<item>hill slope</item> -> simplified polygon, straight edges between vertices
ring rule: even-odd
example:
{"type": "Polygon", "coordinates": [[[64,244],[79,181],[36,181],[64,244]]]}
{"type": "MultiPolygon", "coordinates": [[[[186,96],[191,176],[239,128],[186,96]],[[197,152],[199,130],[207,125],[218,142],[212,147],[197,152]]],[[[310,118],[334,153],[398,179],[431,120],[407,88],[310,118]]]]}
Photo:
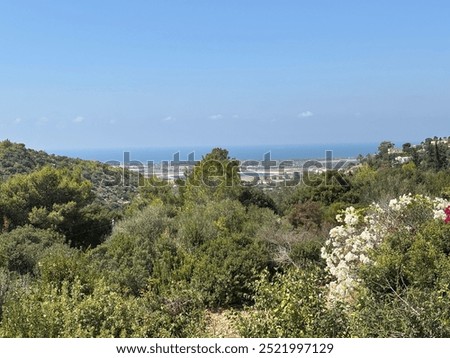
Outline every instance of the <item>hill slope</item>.
{"type": "Polygon", "coordinates": [[[96,200],[106,205],[112,209],[121,209],[131,198],[137,187],[132,183],[128,186],[122,185],[122,170],[119,168],[115,168],[99,162],[84,160],[49,154],[43,151],[39,151],[27,148],[24,144],[18,143],[14,143],[8,140],[0,141],[0,181],[6,180],[10,177],[17,174],[27,174],[46,166],[52,166],[58,168],[68,168],[70,169],[81,168],[84,178],[92,182],[96,200]]]}

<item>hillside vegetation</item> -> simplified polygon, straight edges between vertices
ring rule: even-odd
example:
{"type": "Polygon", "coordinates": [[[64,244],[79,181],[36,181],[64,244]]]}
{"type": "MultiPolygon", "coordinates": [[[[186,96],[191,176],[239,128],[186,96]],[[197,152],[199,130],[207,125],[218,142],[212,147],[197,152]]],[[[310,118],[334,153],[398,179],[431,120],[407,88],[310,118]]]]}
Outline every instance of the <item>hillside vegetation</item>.
{"type": "Polygon", "coordinates": [[[0,337],[207,337],[221,335],[248,337],[450,337],[450,150],[446,138],[432,138],[417,146],[406,144],[397,150],[391,142],[381,142],[378,153],[360,159],[360,163],[350,170],[314,174],[306,172],[298,185],[267,188],[240,185],[239,162],[228,156],[227,150],[215,148],[181,179],[173,183],[156,178],[141,178],[140,185],[123,186],[121,170],[99,163],[51,155],[8,141],[0,142],[0,337]]]}

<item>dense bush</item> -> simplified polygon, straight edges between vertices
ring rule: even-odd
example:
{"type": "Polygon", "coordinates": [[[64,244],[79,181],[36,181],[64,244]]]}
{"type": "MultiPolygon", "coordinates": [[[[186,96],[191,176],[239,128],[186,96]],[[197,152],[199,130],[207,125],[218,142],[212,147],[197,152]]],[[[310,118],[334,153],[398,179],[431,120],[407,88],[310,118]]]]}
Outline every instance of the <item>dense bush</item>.
{"type": "Polygon", "coordinates": [[[129,290],[136,295],[145,288],[152,273],[153,267],[153,261],[155,257],[155,243],[166,230],[170,230],[171,219],[167,217],[164,207],[160,206],[148,206],[142,211],[131,217],[118,223],[115,227],[111,237],[93,251],[91,255],[98,263],[99,269],[108,273],[110,280],[129,290]]]}
{"type": "Polygon", "coordinates": [[[37,229],[31,226],[25,226],[0,235],[0,266],[10,271],[16,272],[20,274],[37,274],[39,261],[44,257],[53,245],[63,245],[64,241],[64,237],[50,230],[37,229]]]}
{"type": "Polygon", "coordinates": [[[450,259],[449,255],[450,230],[448,214],[450,203],[440,198],[432,199],[426,197],[410,195],[391,200],[386,209],[375,204],[363,213],[349,208],[340,219],[342,224],[330,231],[330,238],[323,250],[323,255],[326,260],[328,270],[334,278],[329,287],[329,299],[333,302],[344,303],[351,319],[350,330],[352,335],[374,337],[448,337],[450,333],[450,314],[448,297],[450,285],[450,259]]]}
{"type": "Polygon", "coordinates": [[[238,321],[238,328],[242,336],[247,337],[346,337],[348,328],[346,317],[338,305],[329,308],[325,299],[326,294],[323,276],[319,270],[313,267],[306,269],[290,269],[285,274],[277,273],[272,279],[266,271],[255,284],[254,305],[241,315],[238,321]]]}
{"type": "Polygon", "coordinates": [[[37,283],[28,288],[14,291],[7,298],[3,308],[3,318],[0,330],[0,336],[9,337],[186,337],[198,335],[201,329],[203,316],[200,302],[191,291],[178,291],[174,294],[161,298],[148,293],[140,298],[124,295],[104,280],[98,280],[91,291],[87,291],[83,284],[78,280],[71,282],[64,281],[61,286],[46,282],[37,283]]]}

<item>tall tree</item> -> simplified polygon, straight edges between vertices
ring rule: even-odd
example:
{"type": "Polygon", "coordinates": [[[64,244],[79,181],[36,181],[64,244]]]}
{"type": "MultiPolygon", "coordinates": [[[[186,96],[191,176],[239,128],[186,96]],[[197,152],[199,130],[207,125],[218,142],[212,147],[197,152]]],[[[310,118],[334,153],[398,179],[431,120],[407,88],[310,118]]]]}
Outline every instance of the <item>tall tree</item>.
{"type": "Polygon", "coordinates": [[[241,190],[239,170],[239,161],[230,158],[226,149],[214,148],[211,152],[204,156],[200,162],[193,168],[192,172],[188,174],[186,181],[186,186],[184,194],[185,200],[192,203],[204,202],[208,199],[215,199],[219,200],[227,198],[237,198],[241,190]]]}

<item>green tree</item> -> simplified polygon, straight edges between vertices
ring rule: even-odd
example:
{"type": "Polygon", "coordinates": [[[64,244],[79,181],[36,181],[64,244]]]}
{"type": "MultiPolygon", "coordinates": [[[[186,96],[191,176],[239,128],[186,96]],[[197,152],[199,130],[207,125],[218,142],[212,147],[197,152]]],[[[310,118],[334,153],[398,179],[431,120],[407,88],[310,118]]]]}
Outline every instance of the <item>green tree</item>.
{"type": "Polygon", "coordinates": [[[229,158],[227,149],[214,148],[211,152],[205,155],[199,163],[195,165],[191,173],[189,173],[186,179],[186,186],[183,191],[185,202],[189,204],[200,203],[205,203],[208,199],[219,200],[227,198],[235,198],[239,195],[240,189],[239,161],[229,158]]]}
{"type": "Polygon", "coordinates": [[[92,184],[82,178],[80,170],[71,171],[49,167],[45,167],[30,174],[22,174],[14,176],[0,184],[0,212],[3,218],[3,230],[9,230],[22,225],[31,224],[36,227],[46,229],[52,229],[64,234],[69,242],[76,246],[86,246],[98,244],[101,240],[110,230],[110,214],[97,205],[93,204],[94,196],[92,192],[92,184]]]}
{"type": "Polygon", "coordinates": [[[378,152],[376,156],[376,158],[380,160],[382,162],[389,162],[390,158],[390,150],[395,147],[395,144],[389,141],[382,141],[378,147],[378,152]]]}

